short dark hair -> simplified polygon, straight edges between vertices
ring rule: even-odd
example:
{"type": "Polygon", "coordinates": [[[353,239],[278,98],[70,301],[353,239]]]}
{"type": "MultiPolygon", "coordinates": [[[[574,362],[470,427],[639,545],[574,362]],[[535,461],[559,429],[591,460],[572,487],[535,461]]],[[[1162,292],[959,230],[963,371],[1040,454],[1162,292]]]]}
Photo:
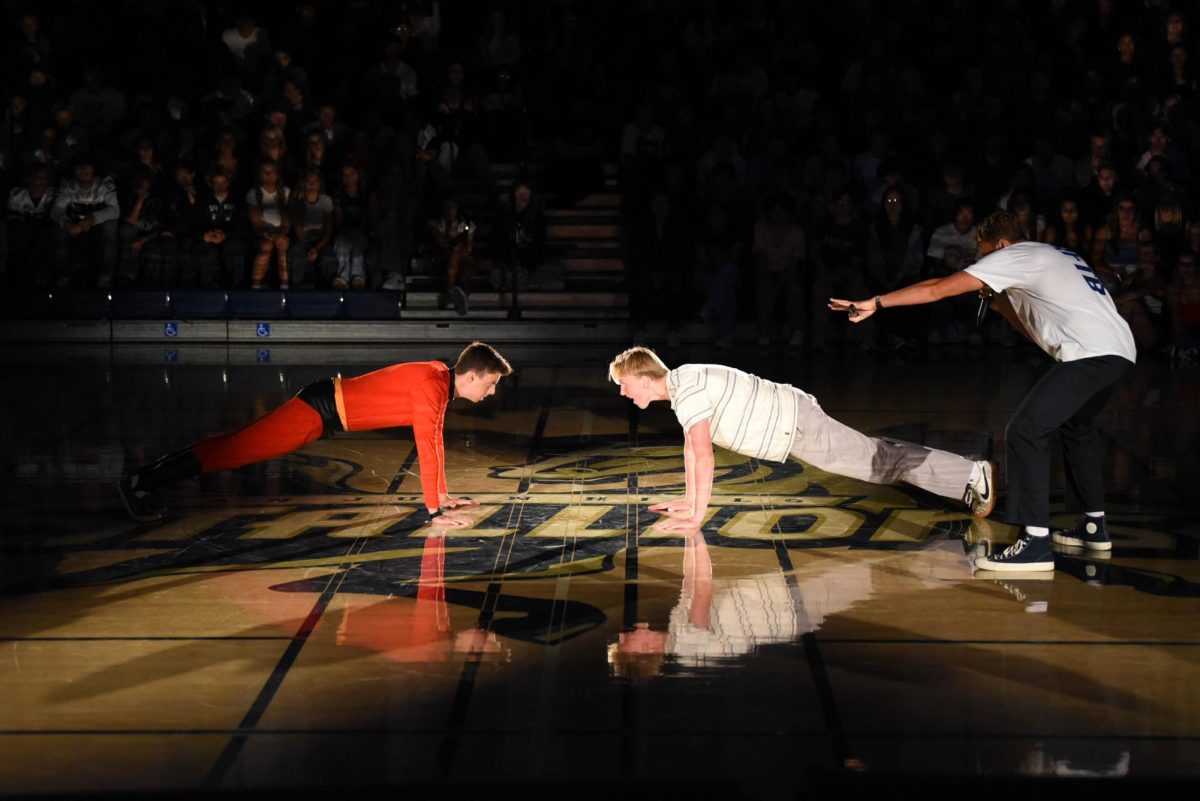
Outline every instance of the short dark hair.
{"type": "Polygon", "coordinates": [[[478,341],[474,341],[461,352],[454,366],[453,370],[456,375],[462,375],[469,372],[486,373],[497,373],[502,376],[509,376],[512,372],[512,368],[508,361],[496,350],[488,344],[478,341]]]}
{"type": "Polygon", "coordinates": [[[976,240],[977,244],[986,243],[995,243],[1002,239],[1012,242],[1026,241],[1026,237],[1018,219],[1014,213],[1006,211],[996,211],[989,215],[979,226],[976,233],[976,240]]]}

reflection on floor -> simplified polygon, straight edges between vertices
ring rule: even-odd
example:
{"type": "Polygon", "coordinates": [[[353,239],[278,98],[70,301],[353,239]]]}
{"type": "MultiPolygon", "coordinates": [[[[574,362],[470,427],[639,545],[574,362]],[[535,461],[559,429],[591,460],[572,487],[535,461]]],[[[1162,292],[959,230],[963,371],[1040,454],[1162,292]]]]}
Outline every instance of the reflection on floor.
{"type": "MultiPolygon", "coordinates": [[[[138,365],[111,358],[14,364],[9,381],[29,391],[5,396],[3,525],[0,555],[0,793],[509,785],[552,788],[567,782],[706,784],[741,798],[793,798],[816,774],[1196,778],[1200,764],[1200,579],[1194,402],[1200,376],[1147,363],[1124,385],[1104,417],[1113,554],[1060,551],[1055,574],[973,574],[968,555],[1014,538],[1000,507],[992,521],[972,521],[962,509],[910,488],[866,485],[795,463],[769,465],[719,451],[714,501],[701,537],[658,533],[647,504],[682,493],[681,435],[668,407],[637,412],[604,377],[607,353],[533,353],[488,405],[452,404],[446,427],[450,491],[480,500],[474,527],[441,535],[422,525],[412,440],[406,430],[337,435],[280,461],[180,484],[165,495],[171,511],[160,525],[133,525],[120,514],[111,486],[121,470],[206,433],[242,425],[321,376],[366,371],[397,355],[373,355],[354,364],[138,365]]],[[[1002,453],[1003,424],[1040,367],[1021,352],[1000,361],[864,366],[745,359],[741,366],[814,392],[827,411],[852,426],[983,457],[1002,453]]],[[[675,361],[705,361],[709,354],[684,352],[675,361]]]]}

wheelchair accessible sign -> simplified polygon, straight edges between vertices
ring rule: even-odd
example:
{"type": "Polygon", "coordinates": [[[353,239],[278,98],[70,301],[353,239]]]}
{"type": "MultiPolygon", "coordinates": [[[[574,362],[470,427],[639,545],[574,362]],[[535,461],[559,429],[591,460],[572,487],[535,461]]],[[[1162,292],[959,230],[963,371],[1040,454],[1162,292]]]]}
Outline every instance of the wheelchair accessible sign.
{"type": "Polygon", "coordinates": [[[259,322],[256,326],[256,337],[261,338],[265,338],[270,337],[270,323],[264,322],[259,322]]]}

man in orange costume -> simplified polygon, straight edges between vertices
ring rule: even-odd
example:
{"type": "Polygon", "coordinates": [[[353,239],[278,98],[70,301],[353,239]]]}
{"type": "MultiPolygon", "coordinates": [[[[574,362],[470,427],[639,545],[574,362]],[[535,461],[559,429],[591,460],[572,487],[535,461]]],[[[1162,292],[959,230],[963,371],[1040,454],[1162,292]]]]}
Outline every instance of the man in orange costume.
{"type": "Polygon", "coordinates": [[[493,394],[499,379],[512,373],[511,365],[492,347],[482,342],[474,342],[462,351],[453,369],[440,361],[400,363],[358,377],[325,379],[306,386],[293,399],[236,432],[211,436],[121,477],[119,491],[128,513],[136,520],[148,522],[160,519],[163,513],[152,506],[152,493],[163,486],[194,475],[239,467],[283,456],[334,431],[360,431],[412,425],[417,450],[423,495],[432,526],[454,528],[470,525],[471,519],[453,511],[476,505],[474,501],[451,497],[446,487],[443,427],[446,408],[451,398],[460,397],[476,403],[493,394]]]}

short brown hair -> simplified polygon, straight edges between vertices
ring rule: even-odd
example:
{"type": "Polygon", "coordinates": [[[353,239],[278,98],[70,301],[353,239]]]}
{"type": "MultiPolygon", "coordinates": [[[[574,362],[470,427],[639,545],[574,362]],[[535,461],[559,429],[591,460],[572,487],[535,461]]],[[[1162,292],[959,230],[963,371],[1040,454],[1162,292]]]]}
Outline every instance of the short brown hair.
{"type": "Polygon", "coordinates": [[[460,375],[470,372],[496,374],[507,376],[512,373],[512,367],[504,357],[490,345],[479,341],[474,341],[461,352],[453,368],[455,374],[460,375]]]}
{"type": "Polygon", "coordinates": [[[626,375],[639,376],[649,376],[657,379],[667,375],[668,369],[661,359],[651,349],[641,346],[636,346],[623,352],[614,358],[609,367],[609,377],[615,383],[619,383],[621,378],[626,375]]]}
{"type": "Polygon", "coordinates": [[[1016,214],[1006,211],[996,211],[991,214],[980,223],[976,232],[976,244],[995,243],[1002,239],[1015,243],[1025,241],[1026,237],[1016,214]]]}

